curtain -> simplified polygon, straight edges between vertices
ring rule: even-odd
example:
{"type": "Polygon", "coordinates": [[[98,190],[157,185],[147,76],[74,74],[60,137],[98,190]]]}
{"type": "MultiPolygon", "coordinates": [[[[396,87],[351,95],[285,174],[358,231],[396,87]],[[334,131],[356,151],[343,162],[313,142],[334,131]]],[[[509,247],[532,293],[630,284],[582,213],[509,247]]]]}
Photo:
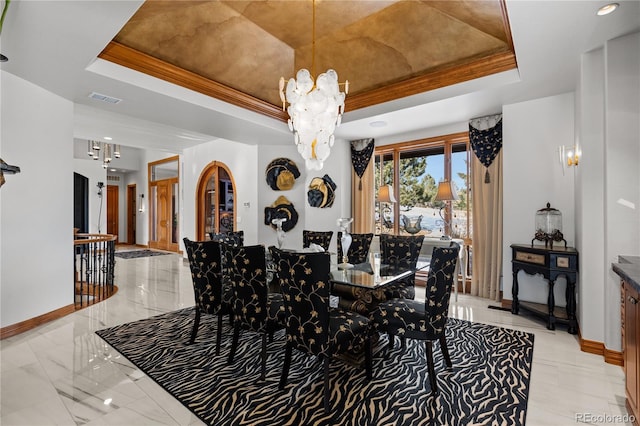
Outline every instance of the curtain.
{"type": "Polygon", "coordinates": [[[501,300],[500,286],[502,267],[502,188],[503,184],[502,161],[502,115],[499,114],[470,120],[469,125],[470,133],[469,137],[471,146],[474,153],[471,166],[471,183],[473,202],[472,206],[473,246],[473,269],[471,287],[471,294],[497,301],[501,300]]]}
{"type": "Polygon", "coordinates": [[[351,233],[372,233],[375,231],[374,214],[375,205],[374,188],[374,172],[373,157],[374,139],[363,139],[351,141],[351,155],[352,159],[351,188],[352,199],[351,206],[352,216],[354,220],[351,227],[351,233]]]}

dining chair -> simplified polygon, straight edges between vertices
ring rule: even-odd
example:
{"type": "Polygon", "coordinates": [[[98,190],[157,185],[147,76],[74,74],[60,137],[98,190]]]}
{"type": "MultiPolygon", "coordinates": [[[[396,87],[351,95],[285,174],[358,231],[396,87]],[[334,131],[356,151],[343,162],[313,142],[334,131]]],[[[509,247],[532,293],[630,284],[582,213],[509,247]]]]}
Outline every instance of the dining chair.
{"type": "MultiPolygon", "coordinates": [[[[373,237],[373,233],[357,234],[359,233],[351,233],[352,241],[347,253],[348,263],[355,264],[364,263],[368,261],[368,255],[373,237]]],[[[337,258],[340,262],[343,258],[342,237],[342,231],[339,231],[337,235],[337,258]]]]}
{"type": "Polygon", "coordinates": [[[209,233],[209,235],[211,240],[233,245],[240,246],[244,245],[244,231],[240,230],[240,231],[229,232],[223,233],[209,233]]]}
{"type": "Polygon", "coordinates": [[[371,379],[371,330],[368,317],[338,308],[331,308],[329,304],[330,253],[301,253],[287,252],[273,248],[273,253],[283,294],[286,317],[286,333],[287,339],[284,363],[279,388],[284,389],[287,381],[293,349],[320,357],[324,362],[324,412],[329,412],[330,404],[329,367],[331,359],[336,355],[352,350],[365,348],[365,364],[367,379],[371,379]]]}
{"type": "Polygon", "coordinates": [[[234,329],[231,349],[228,360],[232,364],[235,355],[241,330],[246,330],[262,334],[261,369],[260,380],[265,380],[266,370],[267,344],[267,336],[272,337],[276,330],[284,328],[285,324],[285,313],[282,294],[269,292],[266,277],[266,268],[265,247],[260,245],[236,247],[225,245],[229,255],[223,259],[229,271],[230,280],[234,296],[234,301],[232,309],[234,317],[234,329]]]}
{"type": "Polygon", "coordinates": [[[313,243],[318,245],[322,247],[326,251],[328,251],[333,233],[333,231],[317,231],[303,230],[303,248],[309,247],[313,243]]]}
{"type": "MultiPolygon", "coordinates": [[[[381,262],[392,268],[411,269],[415,270],[424,239],[424,235],[412,235],[410,236],[402,235],[380,234],[380,240],[381,262]]],[[[385,289],[386,299],[403,298],[413,299],[415,296],[415,272],[407,277],[393,284],[385,289]]]]}
{"type": "Polygon", "coordinates": [[[457,243],[452,242],[450,247],[438,247],[434,248],[427,279],[425,302],[402,298],[394,299],[381,303],[371,315],[372,327],[377,331],[386,333],[390,336],[389,347],[393,346],[393,335],[425,341],[427,364],[430,384],[432,393],[438,393],[433,356],[432,342],[438,339],[444,359],[448,368],[453,367],[447,347],[445,329],[448,316],[449,300],[455,276],[455,270],[460,248],[457,243]]]}
{"type": "Polygon", "coordinates": [[[195,297],[195,317],[189,344],[194,344],[200,323],[201,314],[218,315],[216,353],[220,354],[223,315],[230,314],[230,304],[224,301],[223,295],[225,291],[222,280],[221,271],[220,242],[212,241],[192,241],[185,237],[183,240],[189,261],[195,297]]]}

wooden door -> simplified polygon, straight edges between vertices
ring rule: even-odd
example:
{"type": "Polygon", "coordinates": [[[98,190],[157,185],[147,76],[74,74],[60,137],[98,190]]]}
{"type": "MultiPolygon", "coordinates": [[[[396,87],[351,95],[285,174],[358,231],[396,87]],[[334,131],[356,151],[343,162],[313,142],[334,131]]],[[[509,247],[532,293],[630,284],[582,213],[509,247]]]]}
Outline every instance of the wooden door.
{"type": "Polygon", "coordinates": [[[151,184],[151,224],[152,231],[149,246],[152,248],[177,252],[179,249],[177,230],[177,208],[178,180],[174,178],[171,179],[159,180],[151,184]]]}
{"type": "Polygon", "coordinates": [[[107,234],[116,235],[118,234],[119,224],[119,219],[118,215],[119,207],[118,203],[119,197],[119,187],[115,185],[107,185],[107,200],[106,204],[107,216],[107,234]]]}
{"type": "Polygon", "coordinates": [[[135,184],[127,185],[127,244],[132,245],[136,245],[136,214],[137,210],[136,201],[137,201],[136,186],[135,184]]]}
{"type": "Polygon", "coordinates": [[[168,182],[164,181],[158,181],[157,186],[157,248],[167,250],[170,242],[169,235],[170,237],[170,194],[171,188],[168,182]]]}

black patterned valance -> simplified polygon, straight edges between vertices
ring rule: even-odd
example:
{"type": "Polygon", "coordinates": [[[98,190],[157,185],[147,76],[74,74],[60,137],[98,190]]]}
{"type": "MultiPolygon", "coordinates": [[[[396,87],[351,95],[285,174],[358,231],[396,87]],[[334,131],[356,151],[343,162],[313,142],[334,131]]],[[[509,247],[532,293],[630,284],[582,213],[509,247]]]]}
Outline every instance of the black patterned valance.
{"type": "Polygon", "coordinates": [[[469,138],[472,149],[478,159],[487,169],[485,173],[485,183],[490,183],[490,178],[488,168],[492,163],[502,147],[502,114],[493,115],[469,120],[469,138]]]}
{"type": "Polygon", "coordinates": [[[351,159],[354,170],[359,179],[359,190],[362,189],[361,179],[369,164],[373,153],[375,144],[373,138],[366,138],[368,139],[363,139],[351,141],[351,159]]]}

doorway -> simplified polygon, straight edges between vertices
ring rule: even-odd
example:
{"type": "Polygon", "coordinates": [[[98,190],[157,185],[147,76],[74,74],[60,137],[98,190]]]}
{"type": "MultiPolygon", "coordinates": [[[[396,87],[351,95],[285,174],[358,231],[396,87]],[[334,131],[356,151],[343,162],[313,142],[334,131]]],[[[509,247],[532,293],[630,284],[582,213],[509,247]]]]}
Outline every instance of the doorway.
{"type": "MultiPolygon", "coordinates": [[[[107,185],[107,234],[114,235],[118,235],[119,231],[119,187],[116,185],[107,185]]],[[[116,243],[120,240],[116,239],[116,243]]]]}
{"type": "Polygon", "coordinates": [[[197,238],[200,240],[209,240],[212,234],[234,232],[236,225],[236,220],[235,185],[233,177],[228,167],[224,164],[215,160],[207,166],[201,174],[198,185],[197,194],[197,238]]]}
{"type": "Polygon", "coordinates": [[[137,189],[135,184],[129,184],[127,187],[127,198],[126,202],[127,214],[127,236],[126,243],[129,245],[136,245],[136,211],[137,189]]]}
{"type": "Polygon", "coordinates": [[[150,163],[148,172],[149,178],[149,247],[169,251],[179,252],[179,231],[178,227],[179,219],[179,171],[178,156],[150,163]]]}
{"type": "Polygon", "coordinates": [[[74,172],[74,226],[78,231],[80,233],[88,233],[89,229],[88,208],[88,189],[89,181],[87,177],[74,172]]]}

